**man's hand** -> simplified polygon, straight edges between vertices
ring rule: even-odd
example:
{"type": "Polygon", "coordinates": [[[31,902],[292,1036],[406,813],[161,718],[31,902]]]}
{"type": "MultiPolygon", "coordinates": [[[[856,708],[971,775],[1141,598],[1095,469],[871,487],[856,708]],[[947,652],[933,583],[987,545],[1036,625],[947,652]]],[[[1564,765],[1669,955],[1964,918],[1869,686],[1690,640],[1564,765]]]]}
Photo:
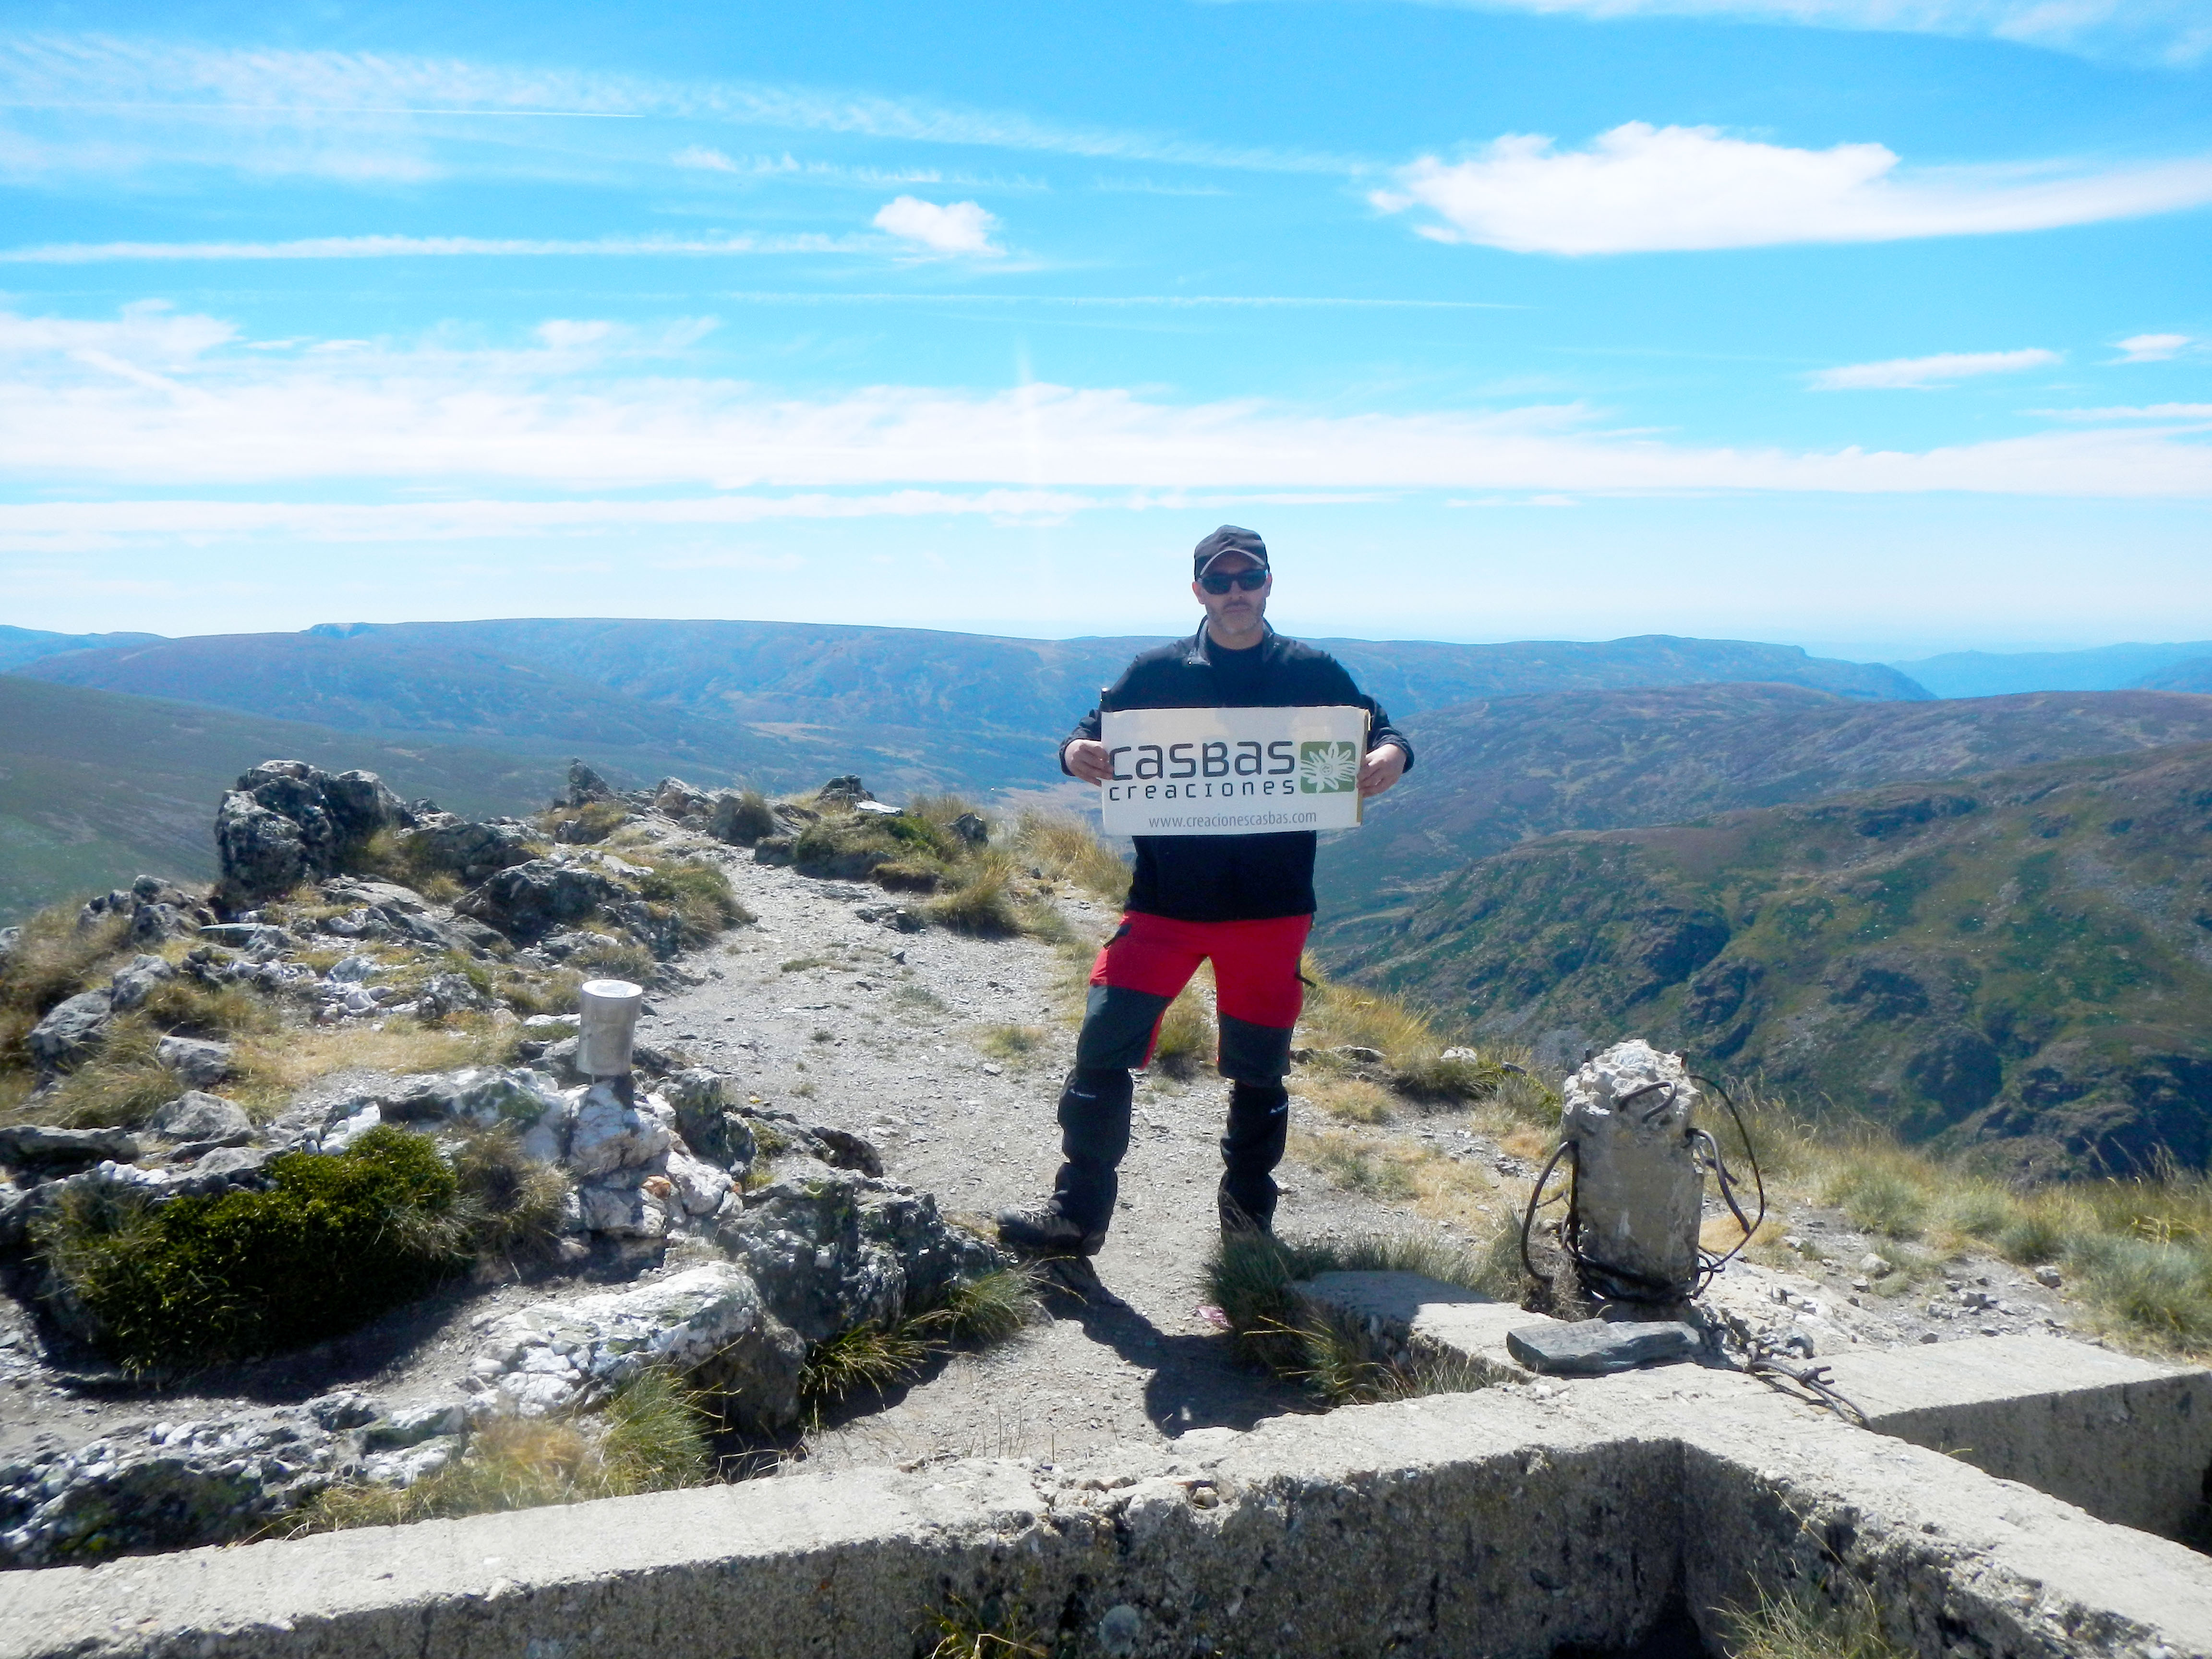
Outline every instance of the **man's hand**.
{"type": "Polygon", "coordinates": [[[1359,790],[1363,798],[1372,798],[1386,792],[1395,784],[1402,775],[1407,763],[1406,751],[1394,743],[1382,744],[1369,751],[1362,764],[1359,775],[1359,790]]]}
{"type": "Polygon", "coordinates": [[[1109,749],[1103,742],[1096,740],[1078,740],[1068,744],[1063,753],[1063,758],[1069,771],[1078,778],[1092,784],[1102,784],[1112,776],[1112,766],[1109,749]]]}

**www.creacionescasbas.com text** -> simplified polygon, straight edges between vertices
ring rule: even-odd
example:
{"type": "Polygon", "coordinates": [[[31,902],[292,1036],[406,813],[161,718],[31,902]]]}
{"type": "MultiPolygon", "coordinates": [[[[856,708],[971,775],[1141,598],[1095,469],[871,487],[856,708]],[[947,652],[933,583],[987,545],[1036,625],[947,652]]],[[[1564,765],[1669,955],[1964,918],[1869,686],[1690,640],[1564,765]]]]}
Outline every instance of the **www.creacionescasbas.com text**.
{"type": "Polygon", "coordinates": [[[1152,817],[1148,822],[1150,829],[1157,832],[1168,832],[1184,828],[1266,827],[1316,823],[1318,819],[1318,812],[1308,811],[1300,813],[1215,814],[1194,817],[1152,817]]]}

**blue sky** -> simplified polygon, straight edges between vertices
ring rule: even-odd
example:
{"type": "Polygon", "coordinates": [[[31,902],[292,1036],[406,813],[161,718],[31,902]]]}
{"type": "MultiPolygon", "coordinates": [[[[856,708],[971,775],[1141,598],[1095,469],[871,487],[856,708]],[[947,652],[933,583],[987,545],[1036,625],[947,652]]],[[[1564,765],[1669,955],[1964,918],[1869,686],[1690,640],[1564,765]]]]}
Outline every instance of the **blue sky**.
{"type": "Polygon", "coordinates": [[[1067,634],[1182,626],[1180,553],[1224,519],[1261,527],[1278,555],[1277,619],[1302,633],[1490,639],[1664,631],[1785,640],[1863,656],[2212,636],[2212,4],[2181,0],[1498,0],[1498,4],[1178,0],[1095,7],[745,7],[14,5],[0,47],[0,619],[33,627],[199,632],[348,620],[550,614],[782,617],[1067,634]]]}

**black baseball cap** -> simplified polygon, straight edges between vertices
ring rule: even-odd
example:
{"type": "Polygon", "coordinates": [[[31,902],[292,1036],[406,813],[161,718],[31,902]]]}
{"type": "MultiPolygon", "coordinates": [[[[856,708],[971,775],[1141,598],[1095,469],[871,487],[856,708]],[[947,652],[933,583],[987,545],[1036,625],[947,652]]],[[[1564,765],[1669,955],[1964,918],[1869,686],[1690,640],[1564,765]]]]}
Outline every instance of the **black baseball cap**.
{"type": "Polygon", "coordinates": [[[1194,552],[1194,578],[1203,578],[1212,561],[1227,553],[1240,553],[1253,560],[1260,569],[1271,571],[1269,556],[1262,538],[1254,531],[1225,524],[1217,528],[1198,544],[1194,552]]]}

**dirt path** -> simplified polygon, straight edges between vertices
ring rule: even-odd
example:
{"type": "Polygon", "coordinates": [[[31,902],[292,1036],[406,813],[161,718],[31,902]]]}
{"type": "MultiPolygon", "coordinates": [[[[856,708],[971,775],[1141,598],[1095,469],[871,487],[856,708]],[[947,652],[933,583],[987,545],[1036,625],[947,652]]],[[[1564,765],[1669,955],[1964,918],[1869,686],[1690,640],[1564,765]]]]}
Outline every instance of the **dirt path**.
{"type": "MultiPolygon", "coordinates": [[[[888,1176],[934,1193],[947,1212],[981,1216],[1045,1192],[1057,1161],[1054,1104],[1073,1042],[1069,958],[1033,939],[981,939],[933,929],[906,935],[860,915],[886,904],[877,888],[814,880],[710,844],[758,921],[683,963],[698,986],[650,999],[643,1039],[735,1074],[761,1102],[865,1135],[883,1150],[888,1176]],[[1026,1054],[986,1051],[992,1032],[1030,1027],[1037,1037],[1026,1054]]],[[[854,1400],[805,1441],[800,1460],[827,1468],[994,1455],[1064,1461],[1119,1442],[1156,1442],[1310,1407],[1296,1389],[1239,1364],[1226,1338],[1201,1312],[1225,1086],[1208,1071],[1189,1084],[1156,1075],[1140,1082],[1120,1214],[1097,1270],[1123,1307],[1055,1302],[1054,1317],[993,1351],[957,1355],[890,1398],[854,1400]]],[[[396,1407],[453,1398],[475,1346],[473,1327],[520,1303],[593,1292],[600,1285],[558,1279],[531,1285],[460,1285],[317,1349],[161,1393],[59,1376],[39,1365],[27,1309],[0,1296],[0,1458],[40,1441],[74,1443],[356,1387],[396,1407]]],[[[1533,1170],[1464,1115],[1393,1110],[1387,1121],[1337,1124],[1304,1097],[1293,1074],[1293,1148],[1278,1227],[1302,1238],[1436,1225],[1435,1182],[1448,1179],[1462,1215],[1511,1211],[1533,1170]],[[1359,1173],[1393,1158],[1429,1183],[1425,1193],[1359,1173]]],[[[1859,1293],[1850,1284],[1868,1242],[1833,1212],[1789,1218],[1814,1248],[1772,1266],[1740,1264],[1716,1287],[1716,1299],[1775,1333],[1802,1328],[1824,1353],[1859,1340],[1881,1346],[2005,1329],[2052,1328],[2061,1300],[2004,1263],[1973,1262],[1901,1294],[1859,1293]]],[[[1096,939],[1114,918],[1109,909],[1071,896],[1063,908],[1082,938],[1096,939]]],[[[712,1247],[694,1243],[672,1249],[666,1271],[690,1265],[712,1247]]]]}

